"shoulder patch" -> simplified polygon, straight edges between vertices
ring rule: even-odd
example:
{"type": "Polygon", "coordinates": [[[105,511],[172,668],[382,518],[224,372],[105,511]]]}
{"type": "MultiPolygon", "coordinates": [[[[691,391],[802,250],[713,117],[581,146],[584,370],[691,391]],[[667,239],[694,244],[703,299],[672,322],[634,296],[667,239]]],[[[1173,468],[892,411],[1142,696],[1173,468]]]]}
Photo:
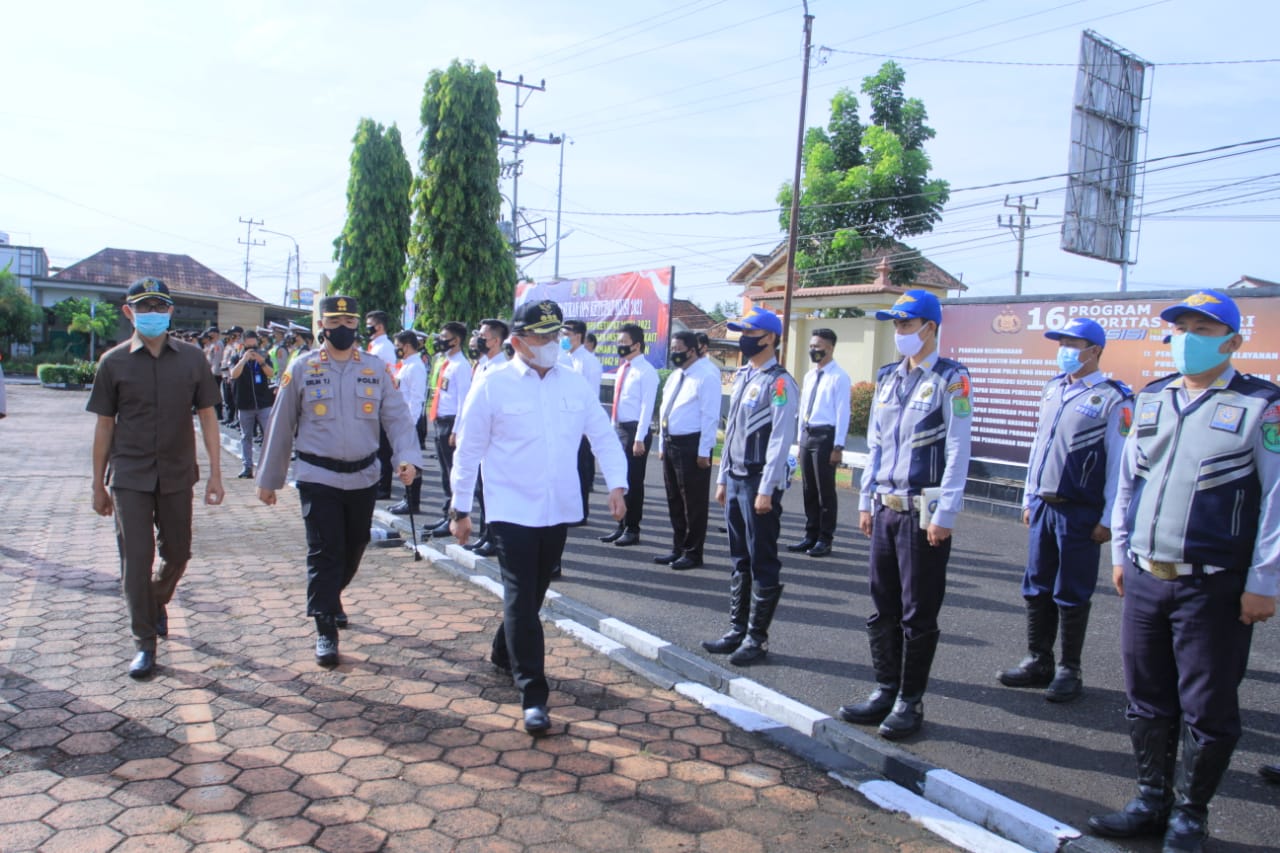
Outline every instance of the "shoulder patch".
{"type": "Polygon", "coordinates": [[[1119,428],[1119,432],[1122,437],[1127,437],[1131,430],[1133,422],[1133,408],[1127,402],[1120,407],[1119,428]]]}
{"type": "Polygon", "coordinates": [[[954,416],[963,418],[971,416],[972,408],[968,397],[961,396],[957,396],[952,398],[952,410],[954,416]]]}
{"type": "Polygon", "coordinates": [[[287,370],[281,380],[281,387],[287,387],[291,384],[292,378],[292,372],[287,370]]]}
{"type": "Polygon", "coordinates": [[[971,384],[968,374],[962,374],[958,380],[950,383],[947,387],[947,392],[961,397],[968,397],[971,392],[971,384]]]}
{"type": "Polygon", "coordinates": [[[787,398],[786,379],[784,375],[778,375],[774,383],[773,398],[773,402],[775,406],[785,406],[787,402],[787,398]]]}

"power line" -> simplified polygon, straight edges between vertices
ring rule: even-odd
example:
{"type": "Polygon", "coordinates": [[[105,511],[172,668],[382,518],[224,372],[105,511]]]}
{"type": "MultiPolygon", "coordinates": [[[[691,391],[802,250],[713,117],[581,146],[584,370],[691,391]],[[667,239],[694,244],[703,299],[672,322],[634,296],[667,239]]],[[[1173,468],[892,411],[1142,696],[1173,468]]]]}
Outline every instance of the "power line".
{"type": "MultiPolygon", "coordinates": [[[[961,59],[946,57],[924,57],[846,50],[834,48],[820,48],[836,53],[908,62],[937,63],[1026,67],[1078,67],[1078,63],[1066,63],[990,60],[961,59]]],[[[1175,67],[1280,63],[1280,58],[1259,58],[1257,59],[1185,61],[1173,62],[1151,62],[1156,67],[1175,67]]]]}

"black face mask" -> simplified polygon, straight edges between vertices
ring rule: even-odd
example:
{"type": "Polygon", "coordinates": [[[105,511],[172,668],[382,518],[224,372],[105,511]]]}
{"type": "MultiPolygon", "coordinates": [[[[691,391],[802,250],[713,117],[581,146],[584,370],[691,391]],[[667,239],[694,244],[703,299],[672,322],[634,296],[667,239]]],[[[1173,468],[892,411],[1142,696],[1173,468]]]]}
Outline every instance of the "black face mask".
{"type": "Polygon", "coordinates": [[[623,344],[617,344],[617,351],[620,357],[625,357],[631,354],[633,350],[633,345],[623,344]]]}
{"type": "Polygon", "coordinates": [[[322,330],[325,338],[336,350],[343,351],[350,349],[354,343],[356,338],[356,334],[355,329],[345,326],[339,326],[335,328],[322,330]]]}
{"type": "Polygon", "coordinates": [[[823,360],[826,356],[826,351],[818,348],[812,348],[808,350],[810,359],[813,363],[817,363],[823,360]]]}
{"type": "Polygon", "coordinates": [[[377,330],[375,326],[366,326],[365,331],[366,329],[367,336],[371,339],[377,336],[377,330]]]}
{"type": "Polygon", "coordinates": [[[507,343],[502,347],[504,352],[508,358],[515,358],[515,353],[514,349],[511,344],[507,343]]]}
{"type": "Polygon", "coordinates": [[[446,352],[450,348],[450,344],[443,338],[437,337],[433,342],[433,352],[440,353],[446,352]]]}
{"type": "Polygon", "coordinates": [[[405,356],[405,350],[399,347],[395,349],[395,353],[398,360],[404,360],[405,356]]]}
{"type": "Polygon", "coordinates": [[[681,367],[688,362],[690,353],[688,351],[676,352],[671,352],[671,363],[677,367],[681,367]]]}
{"type": "Polygon", "coordinates": [[[479,359],[484,353],[477,347],[481,345],[479,341],[473,341],[468,349],[468,354],[471,360],[475,361],[479,359]]]}

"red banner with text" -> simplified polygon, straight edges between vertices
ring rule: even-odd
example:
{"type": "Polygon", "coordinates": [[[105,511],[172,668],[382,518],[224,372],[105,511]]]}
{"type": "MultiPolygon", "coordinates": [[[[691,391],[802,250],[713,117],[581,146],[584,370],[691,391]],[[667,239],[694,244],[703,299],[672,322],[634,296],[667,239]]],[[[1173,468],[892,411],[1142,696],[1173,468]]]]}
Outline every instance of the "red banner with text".
{"type": "MultiPolygon", "coordinates": [[[[1175,372],[1168,345],[1163,342],[1171,326],[1159,318],[1162,310],[1181,301],[1177,298],[1143,299],[1128,295],[1109,300],[1093,298],[1079,301],[944,304],[940,354],[968,366],[973,384],[972,456],[1025,465],[1034,435],[1043,385],[1058,373],[1056,361],[1057,342],[1044,337],[1045,331],[1058,330],[1075,317],[1086,317],[1099,323],[1107,332],[1108,341],[1100,365],[1105,374],[1129,384],[1135,392],[1157,378],[1175,372]]],[[[1246,342],[1232,359],[1236,369],[1273,381],[1280,379],[1280,351],[1274,330],[1280,328],[1280,298],[1249,296],[1235,297],[1242,315],[1240,331],[1246,342]],[[1261,329],[1273,330],[1270,334],[1258,335],[1261,329]]]]}

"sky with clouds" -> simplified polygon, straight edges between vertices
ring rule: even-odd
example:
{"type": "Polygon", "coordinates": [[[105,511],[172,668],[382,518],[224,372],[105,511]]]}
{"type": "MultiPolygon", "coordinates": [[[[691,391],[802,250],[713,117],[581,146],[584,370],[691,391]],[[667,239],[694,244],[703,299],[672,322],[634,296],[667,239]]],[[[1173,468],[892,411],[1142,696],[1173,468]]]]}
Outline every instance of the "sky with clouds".
{"type": "MultiPolygon", "coordinates": [[[[568,278],[675,265],[677,294],[708,306],[739,294],[725,279],[751,252],[769,252],[782,238],[774,198],[793,170],[803,40],[802,3],[777,0],[647,0],[627,4],[558,0],[532,4],[495,0],[348,3],[334,0],[195,3],[45,1],[4,8],[5,84],[0,107],[0,227],[15,244],[44,246],[53,265],[66,266],[107,246],[188,254],[238,283],[245,279],[244,217],[298,240],[305,287],[334,270],[332,241],[342,229],[352,136],[362,116],[399,127],[416,171],[421,91],[429,72],[459,57],[547,87],[526,95],[519,123],[539,136],[565,134],[559,273],[568,278]]],[[[907,70],[906,94],[923,100],[938,136],[927,145],[936,176],[951,182],[952,198],[936,232],[909,241],[981,296],[1013,292],[1015,242],[998,223],[1007,194],[1038,200],[1026,246],[1024,293],[1114,290],[1117,267],[1064,253],[1058,247],[1080,31],[1090,28],[1154,64],[1145,156],[1158,159],[1144,179],[1144,212],[1131,288],[1182,289],[1227,285],[1243,275],[1280,280],[1275,244],[1280,214],[1280,141],[1238,145],[1280,136],[1280,63],[1252,61],[1280,58],[1274,40],[1280,7],[1244,0],[928,0],[906,5],[855,0],[809,0],[814,19],[808,126],[825,124],[830,98],[840,87],[854,89],[890,55],[907,70]]],[[[554,236],[560,147],[536,144],[524,150],[519,205],[554,236]]],[[[291,240],[256,232],[248,282],[256,296],[280,302],[291,240]]],[[[523,262],[530,277],[551,278],[555,261],[552,252],[523,262]]],[[[503,128],[514,129],[514,88],[502,85],[503,128]]]]}

